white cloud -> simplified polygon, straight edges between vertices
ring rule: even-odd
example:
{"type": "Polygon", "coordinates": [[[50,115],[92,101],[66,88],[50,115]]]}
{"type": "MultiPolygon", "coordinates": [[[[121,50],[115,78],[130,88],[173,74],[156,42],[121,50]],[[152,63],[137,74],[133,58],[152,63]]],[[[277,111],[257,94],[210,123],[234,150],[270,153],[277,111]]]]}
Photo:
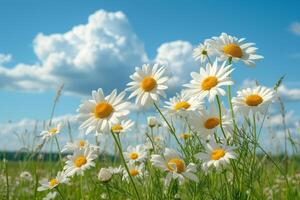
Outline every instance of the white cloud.
{"type": "Polygon", "coordinates": [[[290,26],[290,31],[294,34],[300,36],[300,23],[298,22],[293,22],[290,26]]]}
{"type": "Polygon", "coordinates": [[[278,88],[278,92],[281,97],[286,101],[300,101],[300,88],[293,88],[291,89],[284,85],[282,85],[278,88]]]}
{"type": "MultiPolygon", "coordinates": [[[[265,125],[275,127],[279,126],[281,127],[283,126],[282,121],[282,114],[278,113],[267,117],[265,124],[266,123],[265,125]]],[[[286,125],[289,127],[295,126],[296,124],[295,122],[300,119],[299,118],[299,117],[294,114],[296,113],[292,110],[286,113],[285,118],[286,125]]]]}
{"type": "Polygon", "coordinates": [[[169,82],[170,88],[174,90],[177,89],[176,86],[180,86],[184,83],[188,82],[190,78],[190,72],[192,71],[196,71],[200,70],[196,67],[196,64],[192,56],[193,52],[193,45],[186,41],[177,40],[179,41],[175,41],[162,44],[157,50],[157,55],[155,59],[155,61],[163,64],[166,65],[171,76],[171,78],[169,82]]]}
{"type": "Polygon", "coordinates": [[[59,34],[44,35],[43,33],[39,33],[34,40],[34,51],[38,59],[37,64],[33,65],[19,64],[11,69],[0,66],[0,87],[8,89],[37,90],[43,90],[55,87],[63,81],[65,84],[65,88],[68,92],[84,94],[88,93],[93,89],[100,87],[104,87],[108,90],[115,88],[123,88],[127,82],[128,76],[133,70],[135,66],[148,61],[143,44],[133,31],[125,15],[121,12],[107,12],[101,9],[90,16],[87,24],[75,26],[69,31],[65,33],[59,34]]]}
{"type": "Polygon", "coordinates": [[[0,52],[0,65],[11,61],[12,60],[12,56],[9,54],[1,54],[0,52]]]}

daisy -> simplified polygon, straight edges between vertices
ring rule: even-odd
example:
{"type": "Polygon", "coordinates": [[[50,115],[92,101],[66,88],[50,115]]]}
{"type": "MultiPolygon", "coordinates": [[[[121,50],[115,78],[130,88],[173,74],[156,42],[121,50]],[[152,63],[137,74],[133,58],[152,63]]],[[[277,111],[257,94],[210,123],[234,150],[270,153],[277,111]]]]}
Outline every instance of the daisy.
{"type": "Polygon", "coordinates": [[[85,129],[85,133],[88,134],[93,131],[95,131],[97,135],[102,132],[109,132],[112,125],[119,123],[120,119],[124,117],[129,114],[129,110],[127,109],[130,104],[129,102],[124,102],[123,99],[125,95],[125,92],[121,92],[118,96],[116,90],[113,90],[111,94],[105,97],[102,89],[101,88],[97,91],[93,91],[92,94],[93,99],[85,101],[80,105],[78,110],[79,114],[78,118],[84,122],[80,125],[80,129],[85,129]]]}
{"type": "Polygon", "coordinates": [[[145,149],[144,145],[137,145],[136,147],[130,146],[127,147],[127,152],[125,152],[123,153],[126,161],[129,162],[141,162],[146,159],[147,155],[147,151],[145,149]]]}
{"type": "Polygon", "coordinates": [[[154,64],[153,68],[149,64],[145,64],[140,68],[135,68],[136,72],[132,75],[130,77],[133,81],[127,84],[130,87],[126,90],[132,91],[131,96],[130,94],[129,98],[132,98],[136,96],[136,100],[135,103],[140,106],[146,106],[150,105],[155,102],[159,101],[159,96],[167,97],[164,91],[165,90],[169,87],[167,85],[168,77],[165,76],[165,71],[166,71],[165,67],[160,67],[159,64],[154,64]]]}
{"type": "Polygon", "coordinates": [[[63,183],[67,183],[69,182],[69,178],[67,178],[66,174],[63,172],[58,172],[56,177],[48,181],[47,179],[44,179],[40,181],[41,186],[37,188],[38,191],[42,191],[50,189],[50,190],[56,187],[60,184],[63,183]]]}
{"type": "Polygon", "coordinates": [[[214,140],[212,139],[206,146],[205,152],[201,152],[195,155],[195,159],[196,158],[203,162],[202,163],[202,168],[206,171],[211,167],[213,166],[218,170],[230,163],[230,159],[236,159],[236,154],[232,151],[236,148],[220,144],[216,144],[214,140]]]}
{"type": "Polygon", "coordinates": [[[92,148],[96,149],[100,148],[94,145],[88,144],[90,143],[86,140],[81,140],[83,139],[72,142],[67,142],[67,143],[63,148],[61,151],[61,152],[70,151],[74,151],[78,149],[80,150],[88,148],[92,148]]]}
{"type": "Polygon", "coordinates": [[[98,175],[98,178],[101,182],[106,183],[110,181],[113,175],[113,174],[109,168],[101,168],[98,175]]]}
{"type": "Polygon", "coordinates": [[[176,95],[176,96],[172,98],[171,97],[169,102],[165,102],[167,105],[164,107],[169,110],[167,111],[171,114],[177,115],[183,117],[184,117],[196,111],[199,111],[203,109],[203,104],[205,103],[201,100],[195,98],[191,98],[183,92],[180,92],[182,93],[176,95]]]}
{"type": "Polygon", "coordinates": [[[84,171],[90,168],[95,166],[95,164],[93,160],[95,160],[97,157],[96,151],[91,148],[88,148],[84,149],[76,149],[73,154],[74,155],[68,155],[67,158],[66,164],[64,168],[65,172],[67,176],[72,176],[75,174],[83,175],[84,171]]]}
{"type": "Polygon", "coordinates": [[[274,90],[262,86],[258,86],[252,89],[250,88],[244,89],[242,90],[237,92],[237,97],[234,97],[232,100],[233,107],[236,112],[239,112],[247,116],[250,112],[254,114],[257,113],[264,114],[267,108],[272,102],[274,100],[275,94],[274,90]]]}
{"type": "Polygon", "coordinates": [[[108,168],[112,174],[118,174],[123,173],[124,168],[123,167],[121,164],[119,167],[110,167],[108,168]]]}
{"type": "MultiPolygon", "coordinates": [[[[220,129],[220,121],[219,110],[213,105],[211,105],[210,109],[206,110],[201,113],[193,115],[194,116],[190,118],[190,124],[195,131],[204,136],[203,140],[204,139],[205,139],[212,134],[220,129]]],[[[228,136],[232,129],[232,121],[231,117],[230,112],[226,110],[224,106],[221,103],[221,109],[222,125],[223,129],[228,136]]]]}
{"type": "Polygon", "coordinates": [[[23,171],[22,173],[21,171],[20,178],[25,180],[28,181],[32,181],[33,179],[31,174],[29,174],[31,173],[27,171],[23,171]]]}
{"type": "Polygon", "coordinates": [[[220,57],[221,60],[233,59],[231,60],[236,61],[242,60],[246,65],[252,66],[255,66],[255,61],[259,60],[263,58],[263,56],[259,55],[256,54],[257,47],[252,47],[256,44],[254,43],[246,43],[244,38],[239,39],[235,37],[225,34],[227,33],[223,33],[218,37],[214,37],[211,39],[207,41],[211,49],[213,54],[215,54],[220,57]]]}
{"type": "Polygon", "coordinates": [[[51,128],[49,128],[46,130],[42,131],[40,135],[42,136],[42,139],[46,139],[53,136],[58,135],[56,134],[60,133],[61,130],[63,125],[62,123],[58,123],[57,125],[51,128]]]}
{"type": "Polygon", "coordinates": [[[164,154],[164,156],[158,155],[152,155],[151,158],[152,165],[159,168],[167,172],[168,173],[165,180],[165,185],[169,185],[172,179],[178,179],[180,185],[184,182],[185,178],[198,182],[198,177],[195,175],[196,171],[196,166],[194,163],[190,163],[187,167],[184,161],[174,150],[167,148],[166,147],[164,154]]]}
{"type": "Polygon", "coordinates": [[[188,140],[191,136],[192,138],[192,135],[188,133],[183,133],[179,135],[180,138],[184,140],[188,140]]]}
{"type": "Polygon", "coordinates": [[[119,123],[115,124],[112,125],[111,130],[114,133],[122,133],[126,132],[131,131],[131,128],[134,124],[134,122],[130,120],[123,120],[119,123]]]}
{"type": "Polygon", "coordinates": [[[156,117],[154,116],[150,116],[148,117],[147,118],[147,123],[150,128],[152,128],[158,125],[158,121],[156,117]]]}
{"type": "Polygon", "coordinates": [[[202,98],[208,96],[209,103],[210,102],[214,101],[215,95],[220,95],[224,96],[226,94],[224,89],[221,88],[221,86],[229,85],[233,85],[233,81],[231,79],[229,75],[233,70],[230,65],[226,65],[226,64],[225,60],[222,64],[220,68],[219,66],[217,58],[213,64],[207,63],[206,68],[200,68],[200,73],[192,72],[191,75],[193,79],[194,80],[191,80],[190,84],[185,84],[184,86],[188,88],[186,91],[189,96],[197,98],[201,97],[202,98]]]}
{"type": "Polygon", "coordinates": [[[58,193],[56,192],[50,192],[41,200],[51,200],[55,199],[58,193]]]}
{"type": "MultiPolygon", "coordinates": [[[[130,163],[126,166],[128,166],[129,172],[131,177],[136,178],[143,178],[143,177],[145,174],[144,169],[144,165],[143,163],[139,165],[136,165],[132,163],[130,163]]],[[[123,169],[123,180],[125,180],[129,181],[129,176],[126,170],[127,169],[123,169]]]]}
{"type": "Polygon", "coordinates": [[[210,49],[208,45],[208,41],[210,40],[205,40],[204,44],[200,43],[193,51],[193,56],[197,62],[197,59],[198,61],[199,59],[201,64],[206,63],[204,62],[208,59],[207,58],[211,53],[210,49]]]}

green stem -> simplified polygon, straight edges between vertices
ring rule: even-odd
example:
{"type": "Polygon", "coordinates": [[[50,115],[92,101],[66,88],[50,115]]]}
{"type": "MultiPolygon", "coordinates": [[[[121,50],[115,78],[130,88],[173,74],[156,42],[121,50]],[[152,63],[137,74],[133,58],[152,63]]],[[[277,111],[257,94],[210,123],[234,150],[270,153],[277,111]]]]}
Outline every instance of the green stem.
{"type": "Polygon", "coordinates": [[[65,199],[60,191],[58,187],[56,187],[56,189],[59,194],[61,199],[64,200],[65,199]]]}
{"type": "Polygon", "coordinates": [[[107,183],[105,183],[105,186],[108,194],[109,200],[111,200],[111,196],[109,188],[107,183]]]}
{"type": "Polygon", "coordinates": [[[223,128],[222,119],[222,115],[221,104],[219,96],[217,94],[216,99],[217,97],[217,101],[219,112],[219,117],[221,130],[226,141],[227,141],[227,138],[225,132],[223,128]]]}
{"type": "Polygon", "coordinates": [[[59,157],[61,166],[63,169],[63,162],[62,158],[61,151],[58,140],[56,135],[54,136],[57,147],[59,152],[59,157]]]}
{"type": "Polygon", "coordinates": [[[8,171],[7,161],[8,162],[7,160],[4,161],[5,165],[5,169],[6,181],[6,198],[9,199],[10,199],[9,196],[10,195],[9,192],[9,186],[8,171]]]}
{"type": "Polygon", "coordinates": [[[84,198],[83,193],[84,195],[83,190],[83,175],[81,175],[80,178],[80,189],[81,195],[81,199],[84,199],[83,196],[84,198]]]}
{"type": "Polygon", "coordinates": [[[118,140],[114,133],[112,131],[111,133],[118,148],[120,156],[122,160],[124,166],[127,172],[131,182],[134,188],[136,195],[138,199],[141,199],[139,195],[138,191],[131,175],[128,167],[125,160],[122,149],[121,144],[119,144],[118,140]]]}

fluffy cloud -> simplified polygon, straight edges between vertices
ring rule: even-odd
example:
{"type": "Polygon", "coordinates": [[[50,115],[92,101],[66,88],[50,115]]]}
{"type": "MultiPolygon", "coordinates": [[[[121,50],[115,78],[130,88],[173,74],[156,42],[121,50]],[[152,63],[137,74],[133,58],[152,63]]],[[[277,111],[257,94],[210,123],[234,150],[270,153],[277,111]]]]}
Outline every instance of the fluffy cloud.
{"type": "Polygon", "coordinates": [[[300,88],[293,88],[291,89],[284,85],[282,85],[278,88],[278,92],[281,97],[286,101],[300,101],[300,88]]]}
{"type": "Polygon", "coordinates": [[[12,57],[10,54],[0,54],[0,64],[3,64],[11,61],[12,57]]]}
{"type": "Polygon", "coordinates": [[[291,24],[290,27],[290,31],[296,35],[300,36],[300,23],[299,22],[295,22],[291,24]]]}
{"type": "Polygon", "coordinates": [[[163,64],[167,66],[171,77],[170,82],[169,80],[170,89],[177,90],[176,86],[179,86],[187,82],[190,78],[190,72],[192,71],[199,70],[196,68],[196,64],[192,56],[193,50],[193,46],[189,42],[178,40],[179,41],[175,41],[167,43],[162,44],[157,50],[157,55],[155,59],[155,61],[163,64]]]}
{"type": "Polygon", "coordinates": [[[100,87],[104,87],[108,90],[115,88],[123,88],[128,81],[128,76],[133,70],[135,66],[148,61],[143,44],[133,31],[125,15],[121,12],[116,12],[112,13],[100,10],[90,16],[88,20],[87,24],[75,26],[68,32],[61,34],[44,35],[43,33],[39,33],[34,40],[34,51],[38,59],[37,64],[33,65],[19,64],[11,69],[0,66],[0,87],[8,89],[37,90],[42,90],[56,87],[61,82],[65,83],[65,88],[68,92],[75,93],[85,94],[91,90],[100,87]]]}

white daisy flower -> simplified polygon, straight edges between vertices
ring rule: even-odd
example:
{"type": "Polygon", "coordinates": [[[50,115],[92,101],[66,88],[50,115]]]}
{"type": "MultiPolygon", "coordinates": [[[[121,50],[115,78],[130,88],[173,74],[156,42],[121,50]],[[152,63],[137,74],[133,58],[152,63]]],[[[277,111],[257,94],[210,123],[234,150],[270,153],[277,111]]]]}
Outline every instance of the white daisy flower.
{"type": "Polygon", "coordinates": [[[126,161],[129,162],[141,162],[145,160],[147,156],[147,151],[145,149],[144,145],[137,145],[136,147],[130,146],[127,147],[127,151],[123,153],[126,161]]]}
{"type": "Polygon", "coordinates": [[[192,113],[193,113],[196,111],[201,111],[203,108],[204,103],[201,99],[191,98],[183,92],[180,92],[182,93],[176,95],[176,96],[172,98],[171,97],[169,102],[164,102],[168,105],[164,106],[168,111],[170,114],[174,114],[183,117],[185,117],[192,113]]]}
{"type": "Polygon", "coordinates": [[[50,190],[56,187],[60,184],[64,183],[68,183],[69,181],[69,179],[64,172],[60,172],[60,171],[58,172],[56,177],[48,181],[47,179],[44,179],[40,181],[41,187],[40,185],[37,189],[37,191],[42,191],[50,189],[50,190]]]}
{"type": "Polygon", "coordinates": [[[135,123],[131,120],[123,120],[119,123],[115,124],[112,125],[111,130],[114,133],[124,133],[132,130],[131,129],[131,128],[134,124],[135,123]]]}
{"type": "Polygon", "coordinates": [[[145,64],[140,68],[135,68],[136,72],[132,75],[130,77],[133,81],[127,84],[130,87],[126,90],[132,91],[131,96],[130,94],[129,98],[132,98],[136,96],[136,100],[135,103],[140,106],[148,106],[155,102],[159,101],[159,96],[167,97],[164,91],[169,87],[167,85],[168,77],[164,75],[166,70],[165,67],[160,67],[159,64],[154,64],[153,68],[149,64],[145,64]]]}
{"type": "Polygon", "coordinates": [[[205,63],[206,59],[207,61],[207,55],[208,57],[211,53],[210,49],[208,45],[208,40],[205,40],[204,44],[200,43],[193,51],[193,56],[197,62],[197,59],[198,61],[199,59],[201,64],[205,63]]]}
{"type": "Polygon", "coordinates": [[[79,149],[83,149],[90,148],[96,149],[100,148],[94,145],[88,144],[90,143],[86,140],[83,140],[81,139],[73,142],[67,142],[67,143],[63,148],[61,151],[61,152],[70,151],[74,151],[78,149],[81,150],[79,149]]]}
{"type": "MultiPolygon", "coordinates": [[[[212,104],[209,110],[202,111],[204,112],[197,114],[196,114],[190,117],[189,121],[194,130],[203,136],[204,136],[203,139],[206,139],[208,136],[221,129],[220,122],[219,110],[213,105],[212,104]]],[[[227,111],[223,105],[222,103],[221,106],[222,126],[228,137],[233,128],[232,119],[229,111],[227,111]]]]}
{"type": "MultiPolygon", "coordinates": [[[[139,165],[137,165],[133,163],[128,163],[127,165],[129,170],[130,176],[134,178],[143,178],[145,174],[144,168],[144,164],[143,163],[139,165]]],[[[123,169],[123,180],[129,181],[129,176],[126,170],[127,169],[123,169]]]]}
{"type": "Polygon", "coordinates": [[[91,148],[87,148],[83,149],[76,149],[73,154],[74,155],[68,155],[67,158],[66,164],[64,167],[65,172],[67,176],[72,176],[75,174],[83,175],[85,170],[95,166],[94,160],[97,158],[97,155],[95,150],[91,148]]]}
{"type": "Polygon", "coordinates": [[[25,180],[28,181],[32,181],[33,179],[31,173],[27,171],[23,171],[22,173],[21,171],[20,178],[25,180]]]}
{"type": "Polygon", "coordinates": [[[123,173],[124,168],[123,167],[121,164],[119,167],[110,167],[108,168],[112,174],[118,174],[123,173]]]}
{"type": "Polygon", "coordinates": [[[224,96],[226,94],[225,90],[221,88],[221,86],[232,85],[233,85],[233,81],[231,79],[229,75],[233,70],[230,65],[226,65],[226,64],[225,60],[222,64],[220,68],[219,66],[217,58],[213,64],[207,63],[206,68],[200,68],[200,73],[192,72],[191,75],[193,79],[189,84],[187,84],[183,85],[189,89],[185,90],[190,97],[201,98],[208,96],[208,98],[209,102],[213,102],[216,95],[220,95],[224,96]]]}
{"type": "Polygon", "coordinates": [[[156,117],[154,116],[150,116],[148,117],[147,118],[147,122],[148,126],[152,128],[158,125],[158,122],[156,117]]]}
{"type": "Polygon", "coordinates": [[[188,133],[182,133],[178,136],[182,139],[185,140],[187,140],[192,137],[192,134],[188,133]]]}
{"type": "Polygon", "coordinates": [[[101,168],[98,175],[98,178],[101,182],[106,183],[110,181],[113,175],[113,174],[109,168],[101,168]]]}
{"type": "Polygon", "coordinates": [[[237,97],[234,97],[232,100],[233,107],[236,112],[239,112],[247,116],[250,112],[254,114],[257,113],[263,114],[265,113],[267,108],[272,102],[274,100],[275,94],[274,90],[272,89],[267,88],[263,86],[258,86],[252,89],[250,88],[244,89],[242,90],[237,92],[237,97]]]}
{"type": "Polygon", "coordinates": [[[104,132],[109,132],[112,125],[119,123],[120,119],[124,117],[129,114],[128,108],[130,104],[129,102],[124,102],[123,99],[125,96],[125,92],[121,92],[118,96],[117,94],[117,90],[113,90],[111,94],[105,97],[102,89],[101,88],[97,91],[93,91],[92,94],[93,99],[85,101],[80,105],[78,110],[79,114],[78,118],[84,122],[80,125],[80,129],[85,129],[85,133],[87,134],[94,131],[98,134],[104,132]]]}
{"type": "Polygon", "coordinates": [[[53,192],[49,192],[45,197],[44,196],[42,200],[51,200],[55,199],[58,193],[55,191],[53,192]]]}
{"type": "Polygon", "coordinates": [[[195,158],[200,159],[198,160],[202,161],[202,166],[203,170],[207,171],[209,168],[213,166],[218,170],[230,163],[230,159],[236,159],[236,153],[232,151],[236,148],[220,144],[216,144],[214,140],[212,139],[206,146],[205,152],[201,152],[195,155],[195,158]]]}
{"type": "Polygon", "coordinates": [[[55,126],[51,128],[49,128],[46,130],[42,131],[40,135],[42,136],[42,139],[46,139],[53,136],[58,135],[56,134],[60,133],[61,130],[63,126],[63,125],[61,122],[59,123],[55,126]]]}
{"type": "Polygon", "coordinates": [[[154,166],[159,168],[167,172],[168,173],[165,180],[165,185],[169,185],[172,179],[178,179],[180,185],[184,182],[185,178],[198,182],[198,178],[195,174],[197,170],[196,171],[196,166],[194,163],[190,163],[187,167],[184,161],[174,150],[167,148],[166,147],[164,154],[164,156],[158,155],[151,155],[151,161],[153,165],[154,166]]]}
{"type": "Polygon", "coordinates": [[[258,48],[254,47],[255,43],[246,43],[244,38],[239,39],[235,37],[225,34],[227,33],[223,33],[218,37],[214,37],[207,42],[211,49],[213,54],[215,54],[220,57],[221,60],[226,60],[229,58],[233,60],[233,61],[237,61],[241,60],[242,61],[247,65],[251,66],[255,66],[255,61],[259,60],[263,58],[263,56],[255,54],[257,49],[258,48]]]}

